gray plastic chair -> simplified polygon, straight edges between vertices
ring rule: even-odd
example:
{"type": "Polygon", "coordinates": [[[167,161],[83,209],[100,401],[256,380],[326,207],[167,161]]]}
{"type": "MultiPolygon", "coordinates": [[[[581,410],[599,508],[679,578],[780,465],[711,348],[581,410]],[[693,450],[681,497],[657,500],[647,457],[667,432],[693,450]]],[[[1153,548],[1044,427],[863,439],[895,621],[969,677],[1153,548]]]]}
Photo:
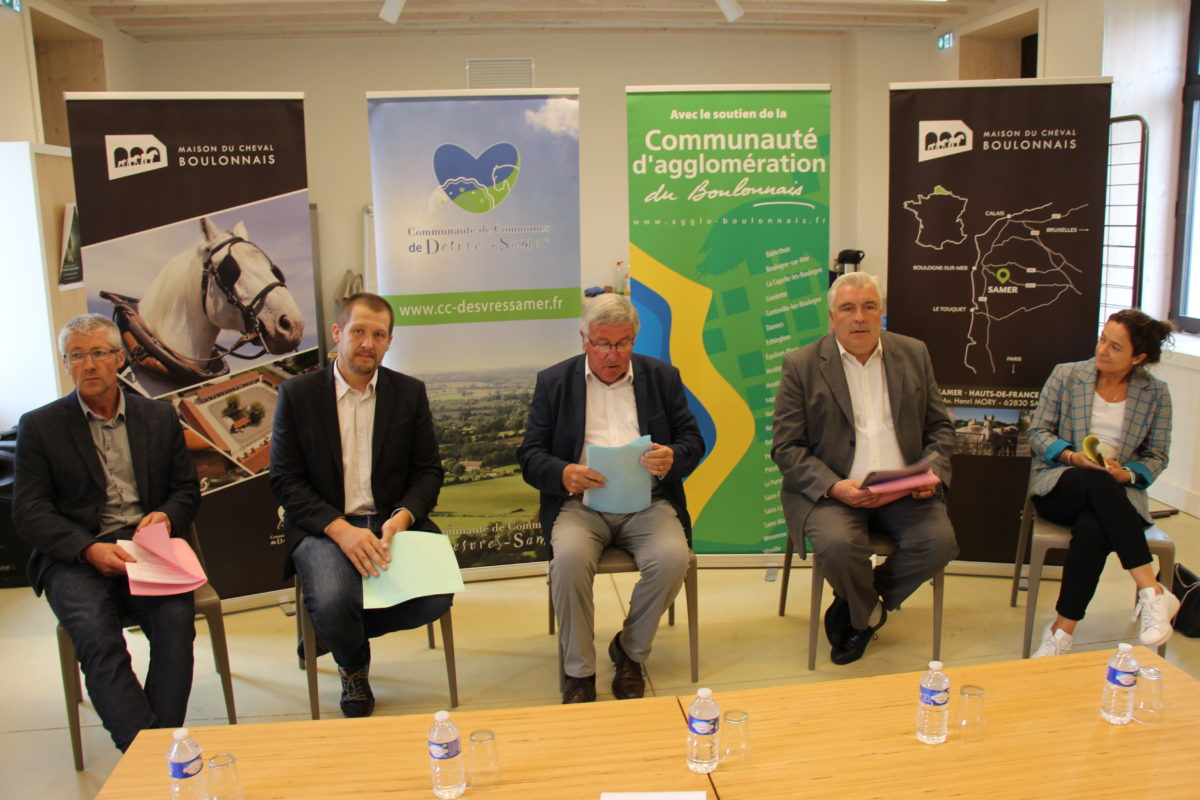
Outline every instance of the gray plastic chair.
{"type": "MultiPolygon", "coordinates": [[[[684,592],[686,600],[689,631],[689,649],[692,683],[698,683],[698,585],[697,562],[695,553],[689,549],[689,563],[684,582],[684,592]]],[[[597,574],[636,573],[638,569],[631,554],[619,547],[611,546],[603,550],[597,569],[597,574]]],[[[548,600],[549,634],[554,635],[556,627],[556,620],[553,598],[548,585],[548,600]]],[[[675,605],[673,601],[668,610],[668,624],[673,626],[675,622],[675,605]]],[[[559,647],[559,666],[560,684],[563,673],[563,653],[559,647]]]]}
{"type": "MultiPolygon", "coordinates": [[[[820,627],[822,599],[825,576],[818,557],[813,553],[811,582],[808,653],[808,670],[815,670],[818,635],[820,627]]],[[[933,637],[932,660],[939,660],[943,613],[945,571],[941,568],[931,579],[934,594],[933,615],[933,637]]],[[[787,595],[794,550],[792,538],[788,534],[782,570],[779,609],[778,614],[783,617],[786,611],[787,595]]],[[[887,557],[895,552],[895,547],[891,539],[881,533],[869,532],[869,538],[872,554],[887,557]]]]}
{"type": "MultiPolygon", "coordinates": [[[[316,652],[316,634],[310,617],[303,603],[303,585],[298,573],[295,577],[295,603],[298,634],[303,644],[303,656],[299,662],[299,668],[306,672],[310,705],[311,717],[315,720],[320,719],[319,696],[317,685],[316,652]]],[[[448,609],[439,619],[443,640],[451,709],[458,707],[458,695],[452,619],[452,609],[448,609]]],[[[426,626],[429,649],[436,649],[436,644],[433,624],[429,622],[426,626]]]]}
{"type": "MultiPolygon", "coordinates": [[[[215,667],[221,679],[229,724],[236,724],[237,720],[221,603],[221,599],[211,584],[207,583],[195,590],[194,597],[196,615],[204,617],[208,625],[212,647],[215,667]]],[[[75,648],[68,632],[59,624],[56,631],[72,749],[76,771],[84,770],[79,709],[83,696],[75,648]]],[[[194,524],[185,537],[203,563],[194,524]]],[[[131,618],[124,618],[121,625],[127,628],[136,626],[137,622],[131,618]]]]}
{"type": "MultiPolygon", "coordinates": [[[[1041,577],[1047,554],[1053,550],[1067,551],[1072,535],[1070,529],[1041,518],[1037,515],[1030,496],[1027,492],[1015,557],[1010,600],[1010,606],[1015,608],[1020,587],[1021,570],[1027,550],[1029,554],[1025,624],[1022,645],[1022,656],[1026,659],[1030,656],[1041,577]]],[[[1165,576],[1169,591],[1174,571],[1175,545],[1168,535],[1155,525],[1145,530],[1150,553],[1159,560],[1160,575],[1165,576]]],[[[1159,655],[1165,655],[1166,644],[1158,648],[1159,655]]]]}

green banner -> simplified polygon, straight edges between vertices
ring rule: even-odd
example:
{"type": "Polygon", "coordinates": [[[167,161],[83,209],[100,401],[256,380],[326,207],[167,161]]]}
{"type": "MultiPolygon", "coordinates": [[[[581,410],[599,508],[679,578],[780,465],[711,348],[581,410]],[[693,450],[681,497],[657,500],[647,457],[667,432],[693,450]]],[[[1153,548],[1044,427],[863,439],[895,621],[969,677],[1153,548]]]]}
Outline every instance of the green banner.
{"type": "Polygon", "coordinates": [[[390,295],[385,298],[393,307],[396,326],[548,319],[574,319],[579,317],[581,303],[577,286],[559,289],[493,290],[487,291],[437,293],[414,295],[390,295]]]}
{"type": "Polygon", "coordinates": [[[756,553],[782,550],[786,528],[779,500],[780,475],[770,459],[773,405],[783,354],[822,335],[828,327],[824,296],[829,281],[829,93],[827,87],[781,87],[739,88],[654,87],[628,90],[628,135],[632,297],[643,322],[636,350],[671,362],[680,369],[708,447],[708,455],[686,484],[688,505],[695,521],[693,549],[707,553],[756,553]]]}

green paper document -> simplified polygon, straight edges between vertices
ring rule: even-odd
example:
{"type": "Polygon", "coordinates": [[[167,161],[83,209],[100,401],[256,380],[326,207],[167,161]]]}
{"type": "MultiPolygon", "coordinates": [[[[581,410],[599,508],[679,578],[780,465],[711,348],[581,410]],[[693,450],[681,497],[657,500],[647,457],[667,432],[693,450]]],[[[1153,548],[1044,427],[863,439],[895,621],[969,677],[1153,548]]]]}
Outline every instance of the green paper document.
{"type": "Polygon", "coordinates": [[[462,592],[465,588],[451,542],[446,535],[421,531],[403,531],[393,536],[389,551],[392,557],[387,570],[380,571],[380,578],[363,577],[363,605],[365,609],[389,607],[414,598],[431,595],[462,592]]]}

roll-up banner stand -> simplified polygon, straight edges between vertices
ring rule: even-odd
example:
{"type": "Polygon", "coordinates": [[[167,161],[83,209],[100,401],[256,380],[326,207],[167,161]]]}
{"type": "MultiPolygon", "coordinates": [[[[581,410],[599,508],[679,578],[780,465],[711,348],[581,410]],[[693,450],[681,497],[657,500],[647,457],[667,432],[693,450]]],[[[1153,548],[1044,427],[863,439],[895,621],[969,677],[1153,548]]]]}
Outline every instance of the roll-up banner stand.
{"type": "Polygon", "coordinates": [[[1028,422],[1042,386],[1055,363],[1089,359],[1096,342],[1105,214],[1105,192],[1111,84],[1106,78],[892,84],[891,103],[887,328],[919,338],[928,345],[936,374],[957,432],[949,508],[964,561],[1012,563],[1029,472],[1028,422]]]}
{"type": "Polygon", "coordinates": [[[267,482],[270,438],[277,388],[285,379],[317,366],[319,338],[305,154],[302,94],[218,93],[66,93],[88,310],[113,318],[121,328],[128,364],[120,378],[134,390],[176,406],[199,474],[203,496],[196,523],[211,582],[224,599],[282,589],[285,549],[276,504],[267,482]]]}
{"type": "Polygon", "coordinates": [[[678,366],[707,446],[706,458],[684,484],[694,523],[693,547],[698,553],[753,554],[782,551],[787,531],[779,499],[781,479],[770,457],[773,409],[784,354],[823,335],[828,327],[825,297],[829,276],[830,94],[828,86],[747,86],[627,87],[630,235],[632,298],[642,320],[636,350],[678,366]]]}
{"type": "Polygon", "coordinates": [[[396,327],[385,365],[425,381],[447,476],[432,518],[452,538],[461,566],[491,577],[540,571],[529,564],[547,559],[547,542],[537,520],[539,494],[522,480],[515,453],[523,437],[537,371],[580,351],[579,103],[576,89],[367,94],[378,291],[394,306],[396,327]]]}

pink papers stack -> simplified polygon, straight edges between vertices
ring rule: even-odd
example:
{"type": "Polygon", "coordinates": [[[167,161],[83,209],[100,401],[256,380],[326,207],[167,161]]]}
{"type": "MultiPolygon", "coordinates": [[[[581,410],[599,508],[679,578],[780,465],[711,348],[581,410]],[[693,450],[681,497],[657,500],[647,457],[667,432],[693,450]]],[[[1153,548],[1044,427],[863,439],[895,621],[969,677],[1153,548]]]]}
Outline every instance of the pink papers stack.
{"type": "Polygon", "coordinates": [[[116,543],[138,561],[126,565],[131,595],[154,596],[179,594],[194,590],[208,581],[196,555],[185,540],[169,536],[165,523],[157,523],[138,530],[133,536],[132,541],[122,540],[116,543]]]}
{"type": "Polygon", "coordinates": [[[890,503],[911,493],[913,489],[931,487],[941,482],[940,478],[930,469],[929,471],[889,481],[873,484],[863,488],[872,493],[883,495],[882,504],[890,503]]]}

